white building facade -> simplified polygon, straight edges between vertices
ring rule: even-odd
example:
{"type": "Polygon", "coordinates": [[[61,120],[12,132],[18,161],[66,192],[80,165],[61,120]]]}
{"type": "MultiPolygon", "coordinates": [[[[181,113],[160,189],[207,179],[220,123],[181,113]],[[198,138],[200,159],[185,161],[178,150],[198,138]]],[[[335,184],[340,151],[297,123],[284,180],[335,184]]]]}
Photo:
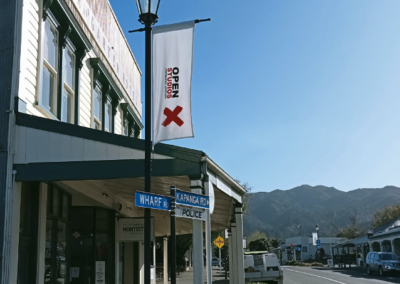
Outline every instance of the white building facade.
{"type": "MultiPolygon", "coordinates": [[[[0,157],[0,248],[2,252],[0,276],[1,283],[50,283],[90,284],[95,283],[143,283],[143,243],[139,241],[122,242],[118,230],[120,218],[142,218],[145,210],[135,206],[135,191],[144,189],[144,141],[140,139],[142,127],[141,72],[108,0],[0,0],[0,17],[2,24],[0,32],[0,157]]],[[[177,222],[177,234],[193,234],[195,283],[211,282],[211,230],[230,229],[232,237],[239,241],[230,248],[239,256],[244,254],[241,241],[243,237],[241,206],[245,190],[203,152],[158,143],[153,152],[151,192],[168,196],[170,185],[176,185],[180,190],[215,196],[215,209],[206,222],[181,218],[177,222]],[[203,263],[196,263],[196,259],[202,259],[204,248],[207,252],[207,271],[203,275],[203,263]],[[203,247],[203,233],[205,233],[205,247],[203,247]]],[[[154,225],[153,235],[167,239],[169,233],[169,212],[152,210],[154,225]]],[[[163,262],[164,268],[168,265],[166,261],[156,260],[154,247],[152,278],[155,284],[156,263],[163,262]]],[[[230,266],[233,271],[243,270],[243,263],[240,259],[230,266]]],[[[237,277],[235,284],[244,282],[237,277]]]]}

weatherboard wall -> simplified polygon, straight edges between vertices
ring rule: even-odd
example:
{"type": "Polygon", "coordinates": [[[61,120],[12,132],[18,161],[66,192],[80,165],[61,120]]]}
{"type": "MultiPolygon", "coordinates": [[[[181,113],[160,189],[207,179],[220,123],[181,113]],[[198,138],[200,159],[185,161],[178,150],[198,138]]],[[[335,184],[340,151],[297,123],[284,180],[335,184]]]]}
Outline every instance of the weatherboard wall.
{"type": "MultiPolygon", "coordinates": [[[[44,22],[42,18],[42,0],[23,0],[22,33],[21,38],[22,44],[20,66],[20,79],[18,95],[20,99],[26,103],[26,113],[29,114],[50,119],[55,119],[39,106],[40,80],[42,69],[42,37],[44,22]]],[[[93,101],[92,97],[94,76],[92,67],[89,62],[89,58],[97,58],[99,55],[99,45],[95,44],[92,50],[89,51],[83,60],[83,65],[80,71],[79,86],[79,114],[78,121],[80,126],[91,128],[93,127],[93,115],[92,111],[93,101]]],[[[119,81],[119,76],[113,74],[114,70],[111,66],[108,71],[116,81],[117,85],[122,87],[118,91],[124,95],[120,103],[129,103],[132,107],[140,120],[142,103],[140,101],[140,71],[135,61],[131,53],[129,66],[124,67],[130,74],[130,86],[134,87],[135,98],[131,99],[119,81]]],[[[123,119],[122,110],[118,105],[114,121],[114,133],[123,135],[123,119]]],[[[96,38],[91,36],[89,30],[83,27],[92,43],[96,43],[96,38]]],[[[111,10],[108,21],[117,21],[111,10]]],[[[74,7],[74,2],[66,1],[70,7],[74,7]]],[[[106,56],[101,58],[106,61],[106,56]]],[[[121,42],[121,46],[126,47],[121,42]]],[[[110,66],[105,61],[106,66],[110,66]]],[[[84,25],[83,20],[80,24],[84,25]]],[[[123,52],[129,53],[128,50],[123,52]]],[[[117,49],[113,51],[119,52],[117,49]]],[[[74,15],[79,16],[79,14],[74,15]]]]}

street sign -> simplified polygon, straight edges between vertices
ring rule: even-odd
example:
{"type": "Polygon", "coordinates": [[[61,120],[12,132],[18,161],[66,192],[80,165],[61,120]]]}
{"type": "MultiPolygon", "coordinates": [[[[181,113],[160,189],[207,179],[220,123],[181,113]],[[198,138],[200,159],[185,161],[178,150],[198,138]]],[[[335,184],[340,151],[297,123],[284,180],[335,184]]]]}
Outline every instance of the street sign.
{"type": "Polygon", "coordinates": [[[318,240],[316,241],[317,247],[317,249],[321,249],[321,245],[320,240],[318,240]]]}
{"type": "Polygon", "coordinates": [[[219,237],[214,240],[214,244],[219,248],[222,248],[224,245],[224,240],[221,236],[217,236],[219,237]]]}
{"type": "Polygon", "coordinates": [[[302,249],[299,247],[295,247],[295,250],[300,251],[302,249]]]}
{"type": "Polygon", "coordinates": [[[203,195],[186,192],[184,191],[176,190],[176,204],[179,204],[189,206],[202,208],[207,209],[209,209],[209,197],[203,195]]]}
{"type": "Polygon", "coordinates": [[[189,218],[189,219],[202,220],[206,221],[206,217],[205,210],[199,209],[194,209],[190,208],[180,207],[177,206],[175,210],[175,213],[176,217],[189,218]]]}
{"type": "Polygon", "coordinates": [[[148,193],[136,191],[135,194],[135,206],[161,210],[165,210],[169,211],[170,209],[170,197],[148,193]]]}

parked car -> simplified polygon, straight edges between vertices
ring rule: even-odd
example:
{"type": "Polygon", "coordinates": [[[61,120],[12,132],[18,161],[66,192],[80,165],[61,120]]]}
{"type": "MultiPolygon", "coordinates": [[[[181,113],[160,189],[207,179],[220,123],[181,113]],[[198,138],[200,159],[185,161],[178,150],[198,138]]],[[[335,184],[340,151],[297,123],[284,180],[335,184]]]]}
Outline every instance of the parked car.
{"type": "Polygon", "coordinates": [[[390,252],[369,252],[366,259],[366,270],[369,275],[373,272],[377,272],[381,276],[388,272],[399,272],[400,270],[400,260],[398,256],[394,253],[390,252]]]}
{"type": "Polygon", "coordinates": [[[217,257],[213,257],[212,260],[212,266],[219,266],[219,259],[217,257]]]}

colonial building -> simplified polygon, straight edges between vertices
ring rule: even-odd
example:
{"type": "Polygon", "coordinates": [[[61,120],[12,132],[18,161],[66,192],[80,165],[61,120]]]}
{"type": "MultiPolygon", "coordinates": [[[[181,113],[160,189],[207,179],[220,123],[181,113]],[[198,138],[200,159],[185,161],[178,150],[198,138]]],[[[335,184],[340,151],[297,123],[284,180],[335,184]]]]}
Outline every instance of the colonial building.
{"type": "MultiPolygon", "coordinates": [[[[135,206],[135,191],[144,189],[144,141],[140,139],[142,127],[141,72],[108,0],[0,0],[0,135],[0,247],[2,254],[0,270],[1,283],[47,283],[51,284],[66,283],[82,284],[105,283],[143,283],[143,243],[139,241],[121,241],[118,229],[121,218],[143,217],[143,209],[135,206]]],[[[152,193],[168,195],[170,186],[174,185],[184,191],[190,191],[215,197],[215,209],[206,222],[187,219],[177,219],[177,234],[193,233],[195,283],[203,283],[203,278],[211,281],[211,230],[230,229],[230,250],[238,258],[231,262],[231,283],[244,283],[243,273],[242,222],[241,208],[244,189],[202,151],[187,149],[158,143],[153,152],[152,193]],[[205,230],[208,271],[203,276],[203,234],[205,230]]],[[[169,236],[169,212],[152,210],[154,225],[153,236],[169,236]]],[[[163,261],[153,259],[152,276],[155,283],[155,264],[163,261]]]]}

